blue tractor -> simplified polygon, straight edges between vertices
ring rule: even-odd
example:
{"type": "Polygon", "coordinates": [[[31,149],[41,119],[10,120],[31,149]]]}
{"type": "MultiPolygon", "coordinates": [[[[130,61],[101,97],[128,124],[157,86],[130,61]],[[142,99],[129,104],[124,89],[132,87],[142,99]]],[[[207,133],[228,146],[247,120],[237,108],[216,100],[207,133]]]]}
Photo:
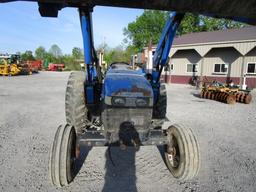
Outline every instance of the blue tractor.
{"type": "MultiPolygon", "coordinates": [[[[73,180],[74,176],[76,161],[79,156],[79,145],[82,143],[88,146],[105,146],[118,145],[124,149],[128,146],[133,146],[137,149],[142,145],[165,145],[165,162],[172,175],[179,180],[186,180],[191,179],[197,175],[200,165],[199,147],[196,139],[191,129],[176,124],[164,129],[162,128],[163,123],[166,119],[167,99],[166,89],[164,84],[160,83],[161,72],[168,62],[168,56],[177,29],[186,11],[207,14],[212,16],[228,18],[254,24],[256,18],[255,1],[251,0],[244,2],[237,0],[210,1],[194,0],[188,2],[175,0],[152,1],[144,0],[125,1],[105,0],[90,1],[82,0],[46,0],[42,1],[38,1],[40,15],[50,17],[57,17],[59,10],[65,7],[78,7],[79,11],[83,38],[86,72],[72,72],[69,77],[67,85],[65,102],[66,118],[67,124],[59,126],[56,132],[50,153],[49,169],[51,182],[55,185],[59,187],[68,185],[73,180]],[[92,25],[91,14],[95,5],[114,6],[136,8],[171,10],[178,10],[179,13],[173,12],[168,19],[164,28],[153,58],[153,69],[150,73],[134,68],[127,63],[120,62],[111,64],[105,76],[102,75],[99,64],[93,44],[92,25]],[[228,9],[226,5],[230,5],[228,9]]],[[[14,0],[0,0],[0,2],[9,2],[14,0]]]]}
{"type": "Polygon", "coordinates": [[[72,174],[74,171],[75,159],[77,158],[76,149],[81,144],[89,146],[104,146],[119,145],[123,150],[128,146],[133,146],[137,149],[142,145],[165,145],[166,152],[165,156],[167,166],[176,178],[185,180],[192,178],[197,175],[200,162],[198,145],[195,137],[190,129],[177,125],[173,125],[166,129],[162,129],[162,124],[166,120],[167,98],[165,85],[160,83],[161,72],[168,61],[168,57],[170,49],[175,33],[184,14],[172,13],[168,19],[154,56],[154,68],[152,73],[148,73],[138,68],[134,70],[131,64],[120,62],[111,64],[104,77],[101,73],[93,45],[92,34],[91,13],[92,9],[88,7],[79,9],[85,52],[86,72],[72,72],[67,83],[66,98],[66,117],[67,125],[59,127],[55,136],[50,162],[50,166],[51,178],[54,185],[60,186],[67,185],[73,178],[72,174]]]}

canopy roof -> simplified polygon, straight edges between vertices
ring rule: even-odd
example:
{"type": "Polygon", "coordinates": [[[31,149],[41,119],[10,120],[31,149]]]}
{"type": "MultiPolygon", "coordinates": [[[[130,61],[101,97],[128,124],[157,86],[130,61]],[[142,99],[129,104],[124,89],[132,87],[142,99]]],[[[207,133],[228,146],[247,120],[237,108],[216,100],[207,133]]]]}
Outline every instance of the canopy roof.
{"type": "MultiPolygon", "coordinates": [[[[55,5],[55,9],[58,8],[58,10],[65,7],[73,7],[96,6],[96,5],[105,6],[121,7],[134,8],[148,9],[163,10],[183,12],[188,12],[202,14],[211,16],[218,17],[230,18],[235,20],[239,17],[240,22],[242,20],[248,23],[256,24],[256,0],[195,0],[26,0],[31,1],[39,2],[39,6],[47,4],[48,9],[52,9],[55,5]]],[[[0,3],[16,1],[18,0],[0,0],[0,3]]],[[[46,14],[42,16],[47,16],[46,14]]]]}

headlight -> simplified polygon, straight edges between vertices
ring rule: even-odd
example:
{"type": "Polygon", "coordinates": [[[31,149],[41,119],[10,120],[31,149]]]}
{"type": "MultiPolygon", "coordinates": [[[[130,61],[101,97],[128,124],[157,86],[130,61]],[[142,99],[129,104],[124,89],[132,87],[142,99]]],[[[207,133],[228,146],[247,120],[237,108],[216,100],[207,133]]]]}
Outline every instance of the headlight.
{"type": "Polygon", "coordinates": [[[144,98],[140,98],[136,99],[136,106],[140,107],[144,107],[148,105],[148,100],[144,98]]]}
{"type": "Polygon", "coordinates": [[[138,98],[134,97],[112,97],[111,101],[111,105],[115,106],[124,107],[149,107],[150,103],[150,99],[149,98],[137,97],[138,98]]]}
{"type": "Polygon", "coordinates": [[[119,97],[113,97],[112,100],[112,105],[119,106],[125,106],[125,98],[119,97]]]}

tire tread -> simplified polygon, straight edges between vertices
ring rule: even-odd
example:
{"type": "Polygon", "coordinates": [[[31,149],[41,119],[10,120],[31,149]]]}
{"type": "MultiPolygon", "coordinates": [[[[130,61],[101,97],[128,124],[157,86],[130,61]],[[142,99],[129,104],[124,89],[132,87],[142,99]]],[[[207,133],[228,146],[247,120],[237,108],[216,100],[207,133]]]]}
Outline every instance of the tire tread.
{"type": "Polygon", "coordinates": [[[67,85],[65,101],[65,107],[66,119],[67,123],[74,126],[77,134],[81,134],[85,129],[86,128],[85,119],[87,119],[87,110],[85,102],[84,91],[85,72],[79,71],[75,72],[71,72],[67,85]]]}

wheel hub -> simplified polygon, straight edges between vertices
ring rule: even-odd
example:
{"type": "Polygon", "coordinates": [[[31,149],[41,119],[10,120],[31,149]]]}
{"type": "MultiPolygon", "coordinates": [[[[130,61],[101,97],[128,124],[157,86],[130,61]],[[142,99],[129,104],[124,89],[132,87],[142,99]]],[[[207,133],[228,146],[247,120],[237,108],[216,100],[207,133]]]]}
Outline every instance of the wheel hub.
{"type": "Polygon", "coordinates": [[[178,167],[180,163],[180,156],[178,144],[176,139],[172,134],[170,137],[169,145],[167,147],[167,155],[170,163],[173,168],[178,168],[178,167]]]}

